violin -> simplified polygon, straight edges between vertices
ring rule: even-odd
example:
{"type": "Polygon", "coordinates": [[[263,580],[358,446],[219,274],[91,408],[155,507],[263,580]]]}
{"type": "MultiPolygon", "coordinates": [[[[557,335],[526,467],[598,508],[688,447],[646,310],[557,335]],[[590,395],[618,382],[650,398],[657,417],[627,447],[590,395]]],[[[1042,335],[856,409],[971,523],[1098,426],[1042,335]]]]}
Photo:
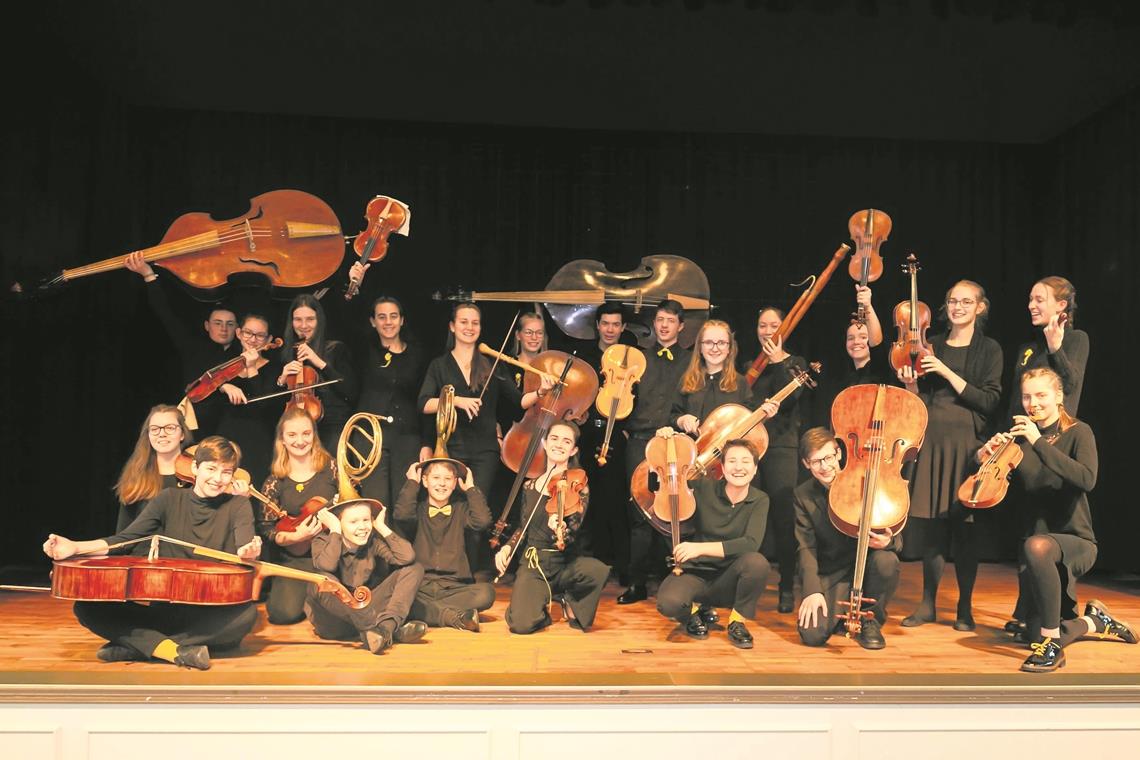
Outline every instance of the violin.
{"type": "MultiPolygon", "coordinates": [[[[196,380],[187,386],[185,393],[188,399],[194,403],[200,402],[214,393],[222,385],[239,377],[245,368],[245,360],[241,355],[207,370],[196,380]]],[[[282,347],[283,341],[279,338],[274,338],[257,350],[261,352],[282,347]]]]}
{"type": "MultiPolygon", "coordinates": [[[[964,507],[976,509],[991,508],[1000,503],[1007,495],[1012,471],[1021,463],[1025,454],[1015,438],[1011,437],[1002,442],[981,464],[976,472],[967,477],[960,486],[957,492],[957,497],[964,507]]],[[[1041,416],[1030,416],[1034,422],[1040,422],[1041,416]]]]}
{"type": "MultiPolygon", "coordinates": [[[[696,443],[697,453],[690,480],[705,476],[720,479],[723,475],[720,456],[727,441],[742,438],[751,441],[758,451],[758,458],[763,456],[768,447],[768,434],[762,423],[769,416],[761,406],[751,412],[744,405],[730,403],[719,406],[702,421],[696,443]]],[[[646,513],[655,499],[649,488],[649,464],[647,460],[638,465],[631,478],[630,488],[631,498],[646,513]]],[[[816,382],[809,373],[820,374],[821,364],[813,361],[807,370],[799,370],[787,385],[768,400],[780,403],[801,386],[816,387],[816,382]]]]}
{"type": "MultiPolygon", "coordinates": [[[[835,252],[830,262],[817,278],[810,278],[812,282],[807,289],[802,292],[799,298],[782,321],[773,338],[787,339],[815,300],[821,290],[826,286],[839,263],[851,248],[843,243],[835,252]]],[[[752,388],[770,361],[762,350],[744,375],[750,388],[752,388]]]]}
{"type": "Polygon", "coordinates": [[[555,477],[551,478],[547,484],[546,491],[548,498],[545,505],[547,513],[557,515],[555,534],[557,551],[565,551],[567,533],[566,516],[583,512],[581,492],[587,485],[587,474],[583,469],[574,468],[567,470],[555,477]]]}
{"type": "MultiPolygon", "coordinates": [[[[286,387],[293,392],[286,401],[285,410],[292,406],[302,407],[316,424],[323,418],[323,404],[312,387],[321,381],[315,367],[305,364],[300,372],[286,377],[286,387]]],[[[295,348],[299,348],[305,341],[295,344],[295,348]]]]}
{"type": "MultiPolygon", "coordinates": [[[[539,373],[557,377],[557,381],[546,395],[527,410],[523,418],[513,424],[503,440],[501,450],[501,461],[516,474],[510,493],[490,538],[491,548],[497,548],[506,527],[506,519],[526,479],[537,477],[546,471],[546,456],[540,445],[554,422],[569,419],[581,419],[586,415],[598,392],[598,376],[594,369],[582,359],[557,351],[546,351],[539,354],[529,366],[538,372],[528,372],[524,381],[524,393],[538,390],[540,386],[539,373]]],[[[494,351],[481,345],[480,350],[485,353],[494,351]]]]}
{"type": "Polygon", "coordinates": [[[891,366],[897,371],[906,366],[910,366],[914,371],[916,377],[924,376],[925,372],[921,365],[921,358],[935,353],[926,338],[926,332],[931,323],[931,311],[928,305],[917,299],[917,273],[920,268],[916,257],[912,252],[903,267],[910,279],[910,299],[895,305],[894,318],[898,333],[898,339],[891,345],[890,356],[891,366]]]}
{"type": "Polygon", "coordinates": [[[838,603],[847,610],[837,616],[845,620],[847,635],[852,636],[861,631],[862,621],[874,614],[862,606],[875,600],[863,597],[863,581],[871,531],[888,529],[897,534],[905,525],[909,509],[909,487],[901,472],[904,463],[916,456],[925,434],[928,416],[925,404],[914,394],[900,388],[884,385],[857,385],[844,390],[836,397],[831,410],[832,426],[837,438],[845,442],[846,454],[844,465],[829,488],[829,518],[837,530],[858,540],[854,576],[848,601],[838,603]]]}
{"type": "MultiPolygon", "coordinates": [[[[302,288],[322,282],[336,272],[344,258],[343,237],[338,219],[329,206],[315,196],[300,191],[287,189],[273,191],[254,197],[246,215],[218,222],[208,214],[197,212],[183,214],[172,223],[159,245],[141,250],[144,260],[165,270],[189,286],[201,290],[213,290],[225,285],[229,277],[236,274],[252,274],[267,280],[273,287],[302,288]]],[[[41,291],[52,289],[76,279],[123,268],[128,255],[122,255],[63,271],[38,286],[41,291]]],[[[17,283],[11,290],[23,293],[23,287],[17,283]]]]}
{"type": "MultiPolygon", "coordinates": [[[[885,212],[874,209],[867,209],[855,213],[848,221],[849,232],[856,245],[856,250],[849,265],[848,273],[854,280],[864,287],[880,278],[883,271],[883,262],[879,250],[883,242],[888,239],[892,226],[891,218],[885,212]]],[[[867,321],[866,308],[860,303],[854,320],[864,325],[867,321]]]]}
{"type": "MultiPolygon", "coordinates": [[[[408,236],[410,231],[410,208],[400,201],[384,196],[376,196],[367,205],[364,216],[367,226],[353,239],[353,250],[358,256],[358,262],[362,264],[379,262],[386,256],[388,248],[388,236],[393,233],[408,236]]],[[[360,282],[350,278],[344,294],[345,301],[350,300],[359,292],[360,282]]]]}
{"type": "Polygon", "coordinates": [[[449,294],[433,293],[434,300],[471,301],[540,302],[545,305],[553,320],[567,336],[584,340],[596,340],[595,310],[602,303],[615,302],[628,306],[633,318],[628,327],[643,348],[651,347],[655,338],[652,327],[658,304],[667,299],[677,300],[683,307],[688,328],[680,333],[679,340],[684,347],[691,348],[702,323],[707,320],[710,306],[708,279],[699,266],[687,258],[671,255],[655,255],[642,258],[638,269],[618,273],[610,272],[603,263],[595,260],[573,260],[562,266],[541,291],[476,292],[459,290],[449,294]]]}
{"type": "Polygon", "coordinates": [[[608,462],[609,447],[616,420],[627,418],[633,410],[634,397],[632,386],[640,380],[646,370],[647,365],[645,355],[637,349],[626,345],[615,344],[607,348],[601,358],[601,375],[605,381],[595,400],[595,407],[607,420],[604,438],[596,454],[596,459],[600,467],[608,462]]]}
{"type": "MultiPolygon", "coordinates": [[[[696,477],[697,444],[685,434],[675,434],[669,438],[655,437],[649,441],[646,447],[646,463],[650,470],[656,474],[659,486],[648,509],[644,509],[644,515],[654,528],[671,539],[671,545],[674,549],[684,538],[695,531],[694,518],[696,510],[695,495],[687,483],[696,477]]],[[[682,571],[671,553],[665,561],[675,575],[680,575],[682,571]]]]}

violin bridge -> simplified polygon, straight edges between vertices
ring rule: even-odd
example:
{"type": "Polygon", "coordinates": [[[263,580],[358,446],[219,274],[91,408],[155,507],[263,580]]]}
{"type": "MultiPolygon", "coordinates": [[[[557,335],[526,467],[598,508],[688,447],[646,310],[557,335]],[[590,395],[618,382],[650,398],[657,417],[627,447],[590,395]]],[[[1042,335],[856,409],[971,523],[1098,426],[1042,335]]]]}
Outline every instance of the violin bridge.
{"type": "Polygon", "coordinates": [[[287,236],[291,239],[298,239],[331,236],[329,235],[341,236],[342,232],[338,226],[332,225],[303,222],[287,221],[286,226],[287,236]]]}

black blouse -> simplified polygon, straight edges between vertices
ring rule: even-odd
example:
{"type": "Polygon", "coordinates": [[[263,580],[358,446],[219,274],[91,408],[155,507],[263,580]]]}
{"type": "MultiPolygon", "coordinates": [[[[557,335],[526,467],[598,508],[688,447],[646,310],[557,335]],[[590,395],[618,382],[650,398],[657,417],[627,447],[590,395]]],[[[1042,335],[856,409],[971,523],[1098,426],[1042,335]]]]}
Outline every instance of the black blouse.
{"type": "Polygon", "coordinates": [[[420,436],[425,435],[424,416],[421,412],[422,404],[417,407],[417,398],[425,373],[426,358],[421,348],[414,343],[406,343],[404,352],[392,352],[385,347],[374,333],[368,343],[364,361],[360,368],[361,389],[357,410],[394,417],[393,422],[385,425],[385,430],[420,436]]]}
{"type": "Polygon", "coordinates": [[[751,392],[743,375],[738,375],[737,387],[735,391],[724,391],[719,387],[721,372],[705,376],[705,384],[702,389],[689,393],[682,392],[678,400],[674,402],[671,413],[674,427],[678,418],[686,414],[693,414],[701,423],[715,408],[728,403],[736,403],[752,409],[751,392]]]}
{"type": "MultiPolygon", "coordinates": [[[[453,456],[466,456],[499,450],[496,428],[499,403],[517,408],[521,403],[521,393],[510,379],[497,371],[489,378],[480,413],[472,420],[461,409],[456,412],[457,425],[448,445],[449,451],[453,456]]],[[[457,396],[478,397],[482,389],[469,386],[451,351],[432,360],[420,389],[415,408],[422,410],[429,399],[437,398],[445,385],[453,385],[457,396]]]]}

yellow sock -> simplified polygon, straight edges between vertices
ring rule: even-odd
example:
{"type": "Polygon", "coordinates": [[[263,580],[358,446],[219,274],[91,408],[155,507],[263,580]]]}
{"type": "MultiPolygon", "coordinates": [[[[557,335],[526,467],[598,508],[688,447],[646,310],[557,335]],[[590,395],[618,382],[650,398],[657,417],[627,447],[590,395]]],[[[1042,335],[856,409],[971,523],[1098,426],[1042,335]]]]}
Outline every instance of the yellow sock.
{"type": "Polygon", "coordinates": [[[691,613],[689,614],[696,614],[700,608],[701,606],[699,603],[693,602],[691,606],[691,613]]]}
{"type": "Polygon", "coordinates": [[[165,639],[157,645],[151,656],[155,658],[174,663],[177,654],[178,644],[170,639],[165,639]]]}
{"type": "Polygon", "coordinates": [[[740,622],[742,623],[747,622],[747,619],[737,611],[733,608],[730,613],[729,619],[729,623],[736,622],[740,622]]]}

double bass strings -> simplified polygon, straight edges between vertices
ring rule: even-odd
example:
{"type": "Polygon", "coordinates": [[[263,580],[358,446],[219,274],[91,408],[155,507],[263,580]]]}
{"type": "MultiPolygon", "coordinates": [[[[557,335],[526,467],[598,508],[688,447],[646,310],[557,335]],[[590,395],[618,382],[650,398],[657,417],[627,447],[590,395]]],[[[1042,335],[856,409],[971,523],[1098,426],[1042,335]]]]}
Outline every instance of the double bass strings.
{"type": "MultiPolygon", "coordinates": [[[[251,227],[249,233],[244,230],[217,234],[213,232],[201,233],[184,238],[167,245],[162,244],[146,250],[155,251],[145,257],[147,261],[158,261],[235,241],[244,239],[273,237],[272,231],[266,228],[251,227]]],[[[68,277],[80,277],[120,268],[130,254],[124,255],[66,270],[68,277]]]]}

